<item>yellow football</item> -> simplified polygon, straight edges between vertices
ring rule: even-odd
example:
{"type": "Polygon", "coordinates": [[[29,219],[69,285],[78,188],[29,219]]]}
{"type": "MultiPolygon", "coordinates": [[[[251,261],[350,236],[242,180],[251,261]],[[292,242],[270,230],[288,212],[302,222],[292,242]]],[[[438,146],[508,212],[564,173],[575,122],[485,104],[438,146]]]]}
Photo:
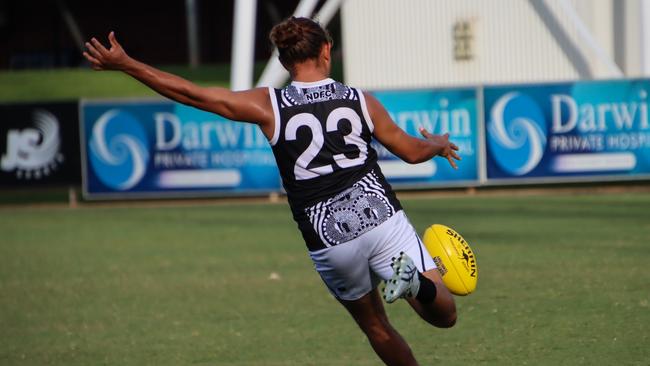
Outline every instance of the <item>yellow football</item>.
{"type": "Polygon", "coordinates": [[[478,273],[478,268],[476,258],[468,244],[457,232],[445,225],[435,224],[426,229],[423,237],[423,241],[425,246],[434,260],[445,284],[453,294],[464,296],[474,291],[477,285],[478,273]]]}

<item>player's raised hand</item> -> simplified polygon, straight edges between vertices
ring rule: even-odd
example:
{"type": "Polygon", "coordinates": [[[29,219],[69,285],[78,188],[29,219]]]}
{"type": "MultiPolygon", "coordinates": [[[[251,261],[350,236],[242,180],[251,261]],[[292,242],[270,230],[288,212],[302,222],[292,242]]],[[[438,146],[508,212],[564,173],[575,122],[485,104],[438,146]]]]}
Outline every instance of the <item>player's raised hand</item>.
{"type": "Polygon", "coordinates": [[[85,43],[87,51],[83,52],[84,57],[91,63],[93,69],[98,70],[123,70],[129,58],[122,47],[117,41],[114,32],[110,32],[108,38],[110,45],[109,49],[105,48],[103,44],[93,37],[90,41],[85,43]]]}
{"type": "Polygon", "coordinates": [[[419,128],[420,132],[424,138],[437,144],[441,146],[441,150],[438,155],[446,158],[451,166],[455,169],[458,168],[455,160],[461,160],[461,157],[455,152],[459,150],[458,146],[449,141],[449,136],[448,132],[443,135],[434,135],[429,132],[423,128],[419,128]]]}

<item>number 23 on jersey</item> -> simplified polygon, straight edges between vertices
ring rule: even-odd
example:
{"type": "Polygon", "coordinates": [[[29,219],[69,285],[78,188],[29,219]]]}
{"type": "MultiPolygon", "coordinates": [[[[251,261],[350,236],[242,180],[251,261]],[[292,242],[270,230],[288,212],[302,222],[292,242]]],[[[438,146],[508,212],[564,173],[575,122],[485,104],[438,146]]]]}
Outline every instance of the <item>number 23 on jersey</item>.
{"type": "Polygon", "coordinates": [[[299,113],[290,118],[286,125],[285,134],[286,141],[295,141],[297,138],[297,132],[300,127],[308,127],[311,131],[312,138],[309,145],[299,156],[296,160],[294,167],[295,180],[305,180],[332,173],[335,165],[341,168],[347,168],[361,165],[366,161],[368,145],[361,136],[362,130],[362,122],[360,117],[355,110],[347,107],[340,107],[331,111],[327,118],[325,125],[326,130],[324,134],[321,123],[312,113],[299,113]],[[333,162],[329,164],[308,168],[312,161],[322,153],[324,144],[327,137],[325,133],[329,133],[339,131],[339,121],[346,120],[350,122],[352,128],[350,132],[343,136],[344,142],[349,145],[356,145],[359,150],[359,155],[355,158],[348,158],[342,153],[333,152],[333,162]]]}

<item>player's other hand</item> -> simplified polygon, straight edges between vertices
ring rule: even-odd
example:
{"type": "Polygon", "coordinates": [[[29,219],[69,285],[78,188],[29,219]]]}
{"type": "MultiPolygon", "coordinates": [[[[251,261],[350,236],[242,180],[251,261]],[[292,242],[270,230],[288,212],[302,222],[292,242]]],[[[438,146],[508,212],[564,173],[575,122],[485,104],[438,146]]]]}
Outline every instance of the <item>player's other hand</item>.
{"type": "Polygon", "coordinates": [[[114,32],[109,32],[108,39],[110,43],[110,48],[108,49],[94,37],[88,42],[84,43],[88,51],[83,52],[83,56],[90,62],[93,69],[96,70],[123,70],[127,63],[129,58],[122,47],[117,41],[114,32]]]}
{"type": "Polygon", "coordinates": [[[459,150],[459,147],[450,141],[448,132],[443,135],[434,135],[430,133],[424,128],[420,128],[420,132],[424,138],[432,142],[437,145],[442,146],[439,155],[447,159],[450,165],[455,169],[457,169],[457,165],[455,160],[461,160],[461,157],[455,152],[459,150]]]}

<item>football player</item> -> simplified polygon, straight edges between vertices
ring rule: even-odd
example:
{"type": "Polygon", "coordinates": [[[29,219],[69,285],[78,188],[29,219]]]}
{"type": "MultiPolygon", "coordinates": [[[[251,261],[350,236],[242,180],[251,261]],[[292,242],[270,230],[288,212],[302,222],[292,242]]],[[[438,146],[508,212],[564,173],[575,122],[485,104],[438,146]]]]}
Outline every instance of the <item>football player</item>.
{"type": "Polygon", "coordinates": [[[377,287],[381,280],[387,282],[382,295],[389,303],[403,297],[424,320],[437,327],[450,328],[456,321],[456,310],[453,298],[443,282],[433,261],[410,222],[377,163],[377,155],[370,143],[373,137],[398,157],[409,163],[425,162],[437,156],[445,158],[455,169],[458,147],[448,140],[448,135],[433,135],[422,128],[422,139],[408,135],[395,124],[379,101],[371,94],[330,79],[332,41],[327,31],[312,19],[292,17],[275,26],[270,33],[270,39],[279,51],[279,59],[291,75],[291,83],[282,89],[262,87],[243,91],[203,87],[135,60],[127,55],[112,32],[107,36],[111,46],[107,48],[94,38],[86,43],[87,51],[83,53],[95,70],[118,70],[128,74],[164,96],[181,103],[220,115],[231,120],[257,124],[268,139],[277,162],[293,215],[316,269],[331,292],[353,317],[380,358],[388,365],[417,365],[416,361],[408,345],[389,322],[377,287]]]}

